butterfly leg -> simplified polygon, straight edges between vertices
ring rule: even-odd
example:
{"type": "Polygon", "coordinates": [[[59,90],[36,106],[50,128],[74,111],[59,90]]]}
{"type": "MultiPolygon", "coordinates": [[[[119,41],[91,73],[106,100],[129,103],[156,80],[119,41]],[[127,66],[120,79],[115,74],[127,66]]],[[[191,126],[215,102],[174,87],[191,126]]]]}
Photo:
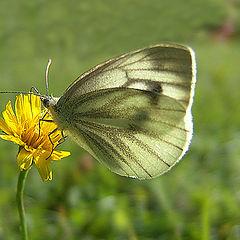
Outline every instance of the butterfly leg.
{"type": "MultiPolygon", "coordinates": [[[[50,141],[52,145],[52,149],[50,155],[45,159],[48,160],[49,159],[53,152],[54,148],[54,144],[51,138],[51,135],[55,133],[58,129],[59,128],[55,128],[53,131],[48,134],[49,141],[50,141]]],[[[52,122],[54,121],[50,120],[47,122],[52,121],[52,122]]]]}
{"type": "MultiPolygon", "coordinates": [[[[53,151],[56,147],[64,142],[66,138],[66,136],[64,136],[63,130],[61,130],[61,134],[62,136],[60,140],[58,142],[56,146],[54,146],[54,144],[52,140],[51,135],[57,131],[59,129],[57,128],[56,127],[53,131],[48,134],[49,140],[50,141],[52,145],[52,149],[50,154],[46,160],[51,156],[53,151]]],[[[59,136],[59,135],[58,133],[55,137],[55,138],[59,136]]]]}
{"type": "MultiPolygon", "coordinates": [[[[63,130],[61,130],[61,134],[62,136],[60,140],[58,142],[56,146],[54,146],[54,144],[52,140],[51,135],[55,133],[58,129],[59,128],[55,128],[53,131],[48,134],[48,136],[49,140],[52,145],[52,149],[50,154],[46,159],[46,160],[51,156],[54,149],[55,148],[59,145],[65,141],[66,137],[67,136],[64,136],[63,130]]],[[[48,119],[43,119],[48,115],[46,114],[50,114],[47,112],[43,115],[42,119],[39,120],[39,132],[38,139],[40,136],[41,126],[41,122],[48,122],[50,123],[55,121],[48,119]]],[[[59,135],[59,134],[55,136],[56,137],[60,136],[59,135]]]]}
{"type": "Polygon", "coordinates": [[[30,92],[34,92],[34,90],[37,94],[41,95],[40,94],[36,87],[33,86],[30,88],[30,92]]]}
{"type": "MultiPolygon", "coordinates": [[[[63,143],[67,137],[66,135],[65,137],[63,130],[61,130],[61,134],[62,136],[60,140],[59,140],[57,145],[56,146],[56,147],[63,143]]],[[[57,136],[58,136],[58,135],[57,134],[57,136]]]]}
{"type": "Polygon", "coordinates": [[[41,126],[41,122],[53,122],[53,120],[51,120],[43,119],[48,115],[46,114],[50,114],[47,112],[43,115],[42,119],[39,119],[39,132],[38,139],[40,136],[41,126]]]}

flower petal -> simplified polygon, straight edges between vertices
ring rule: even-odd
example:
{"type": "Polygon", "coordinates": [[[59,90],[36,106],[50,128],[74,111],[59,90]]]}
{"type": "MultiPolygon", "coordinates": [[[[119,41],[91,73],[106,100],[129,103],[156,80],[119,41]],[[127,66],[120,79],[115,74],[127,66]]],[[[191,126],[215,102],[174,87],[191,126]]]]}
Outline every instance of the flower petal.
{"type": "Polygon", "coordinates": [[[24,122],[23,113],[24,112],[23,105],[23,101],[22,94],[20,94],[20,95],[16,97],[15,105],[15,109],[16,115],[18,122],[20,125],[24,122]]]}
{"type": "Polygon", "coordinates": [[[54,160],[61,160],[61,159],[70,155],[71,155],[71,153],[67,151],[53,151],[52,156],[51,154],[51,159],[54,160]]]}
{"type": "Polygon", "coordinates": [[[20,146],[24,146],[26,144],[22,141],[21,140],[21,139],[17,137],[15,137],[11,135],[0,135],[0,139],[1,138],[5,140],[13,142],[20,146]]]}
{"type": "Polygon", "coordinates": [[[6,110],[2,112],[3,117],[8,126],[14,133],[19,134],[18,127],[18,123],[15,115],[12,109],[11,103],[10,100],[6,106],[6,110]]]}
{"type": "Polygon", "coordinates": [[[25,119],[26,120],[30,120],[32,119],[32,115],[31,102],[29,100],[28,94],[27,96],[23,96],[23,103],[24,113],[23,111],[25,119]]]}
{"type": "Polygon", "coordinates": [[[25,148],[22,148],[19,153],[17,157],[18,166],[21,171],[24,170],[26,170],[30,168],[32,164],[33,156],[34,155],[30,152],[25,150],[25,148]]]}
{"type": "Polygon", "coordinates": [[[37,117],[39,120],[39,117],[42,111],[41,108],[41,101],[39,97],[32,94],[29,94],[28,97],[29,97],[29,101],[31,104],[32,114],[33,118],[37,117]]]}
{"type": "Polygon", "coordinates": [[[38,151],[34,160],[36,166],[41,177],[43,181],[52,180],[52,171],[50,167],[50,164],[51,160],[46,158],[48,158],[50,155],[52,153],[44,150],[42,152],[38,151]]]}
{"type": "Polygon", "coordinates": [[[4,118],[3,120],[0,116],[0,129],[7,134],[12,134],[11,128],[10,130],[7,124],[4,120],[4,118]]]}

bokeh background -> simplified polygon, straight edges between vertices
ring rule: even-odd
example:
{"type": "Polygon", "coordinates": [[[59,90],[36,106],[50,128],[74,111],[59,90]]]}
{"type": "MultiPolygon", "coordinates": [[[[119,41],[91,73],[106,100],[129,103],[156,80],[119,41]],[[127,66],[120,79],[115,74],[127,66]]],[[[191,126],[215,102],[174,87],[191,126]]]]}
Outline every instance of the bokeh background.
{"type": "MultiPolygon", "coordinates": [[[[0,5],[0,91],[16,90],[27,91],[34,85],[43,95],[46,91],[44,80],[45,68],[49,57],[53,59],[49,79],[50,91],[55,96],[60,96],[69,84],[85,71],[108,58],[133,50],[165,41],[181,43],[191,46],[196,52],[198,67],[198,80],[193,108],[194,122],[194,137],[189,151],[179,164],[166,174],[156,179],[143,181],[130,179],[118,176],[112,173],[93,159],[88,154],[69,139],[59,149],[71,150],[72,156],[52,164],[54,175],[53,181],[42,182],[34,165],[28,175],[25,192],[25,203],[30,239],[38,240],[45,239],[84,239],[88,240],[103,239],[131,240],[170,239],[177,240],[188,239],[192,240],[223,239],[240,239],[240,66],[240,0],[234,0],[161,0],[84,0],[80,1],[70,0],[31,0],[1,0],[0,5]]],[[[0,239],[19,239],[19,223],[15,199],[16,186],[18,174],[16,162],[17,145],[1,140],[0,145],[0,239]]],[[[9,100],[15,101],[15,96],[11,94],[5,95],[1,94],[0,99],[1,112],[9,100]]]]}

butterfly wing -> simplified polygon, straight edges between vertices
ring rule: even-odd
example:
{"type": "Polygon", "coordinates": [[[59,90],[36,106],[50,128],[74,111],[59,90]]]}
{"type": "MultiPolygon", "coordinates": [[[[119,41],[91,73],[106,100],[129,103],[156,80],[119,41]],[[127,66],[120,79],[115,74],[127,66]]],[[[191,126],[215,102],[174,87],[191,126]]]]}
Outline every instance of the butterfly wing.
{"type": "Polygon", "coordinates": [[[181,158],[188,148],[192,135],[192,125],[191,108],[195,82],[195,61],[193,51],[189,48],[178,45],[159,45],[129,53],[118,58],[113,58],[82,75],[69,87],[57,103],[54,115],[56,120],[67,132],[78,143],[112,171],[121,175],[142,179],[155,177],[167,171],[181,158]]]}
{"type": "Polygon", "coordinates": [[[196,78],[196,66],[194,53],[191,48],[182,45],[172,44],[162,44],[150,47],[131,52],[116,58],[113,58],[103,63],[96,66],[76,79],[68,88],[60,99],[62,105],[63,104],[72,98],[76,98],[80,95],[102,89],[115,88],[119,87],[132,88],[142,90],[146,90],[164,94],[165,95],[181,101],[187,108],[189,105],[189,100],[193,97],[196,78]]]}
{"type": "Polygon", "coordinates": [[[185,109],[179,102],[172,98],[156,93],[143,90],[120,88],[114,88],[106,90],[100,90],[79,96],[78,99],[68,103],[62,110],[64,114],[68,111],[67,128],[67,133],[75,139],[81,146],[87,150],[97,159],[112,171],[121,175],[135,177],[141,179],[156,177],[172,167],[186,149],[188,144],[187,139],[191,129],[187,129],[185,119],[186,114],[185,109]]]}

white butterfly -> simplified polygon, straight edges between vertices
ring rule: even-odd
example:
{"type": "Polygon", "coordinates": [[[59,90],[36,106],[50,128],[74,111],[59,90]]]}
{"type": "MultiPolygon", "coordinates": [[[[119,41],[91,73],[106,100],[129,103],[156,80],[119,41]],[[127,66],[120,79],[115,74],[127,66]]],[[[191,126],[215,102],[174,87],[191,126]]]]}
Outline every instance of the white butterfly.
{"type": "Polygon", "coordinates": [[[114,172],[120,175],[142,179],[157,177],[172,168],[182,157],[188,148],[192,137],[192,121],[191,108],[193,100],[196,77],[196,66],[194,52],[190,47],[174,44],[161,44],[131,52],[116,58],[111,59],[95,67],[83,74],[72,83],[60,98],[42,96],[43,105],[47,107],[54,120],[61,129],[94,157],[114,172]]]}

